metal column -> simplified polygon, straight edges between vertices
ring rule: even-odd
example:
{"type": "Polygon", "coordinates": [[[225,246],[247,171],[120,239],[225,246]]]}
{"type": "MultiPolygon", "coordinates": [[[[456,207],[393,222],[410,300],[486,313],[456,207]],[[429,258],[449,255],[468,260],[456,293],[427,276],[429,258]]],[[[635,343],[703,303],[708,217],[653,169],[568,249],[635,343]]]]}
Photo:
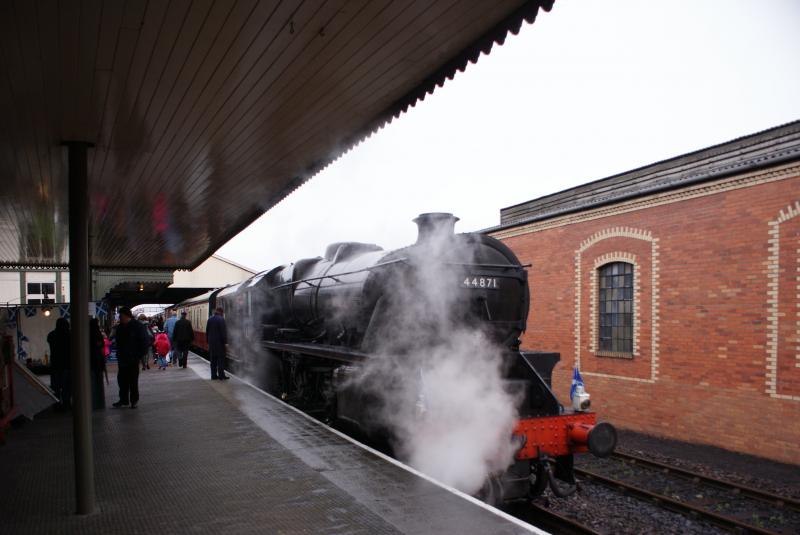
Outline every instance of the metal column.
{"type": "Polygon", "coordinates": [[[64,303],[62,288],[62,275],[60,270],[56,270],[55,275],[56,275],[55,288],[54,296],[53,297],[56,303],[64,303]]]}
{"type": "Polygon", "coordinates": [[[63,144],[68,147],[69,199],[70,316],[71,320],[71,364],[73,388],[73,441],[75,465],[77,514],[92,514],[95,510],[95,491],[91,412],[89,326],[88,322],[89,280],[89,250],[88,237],[89,221],[87,163],[87,150],[91,143],[70,141],[63,144]]]}
{"type": "Polygon", "coordinates": [[[26,275],[26,271],[20,271],[20,295],[19,304],[27,304],[27,292],[26,275]]]}

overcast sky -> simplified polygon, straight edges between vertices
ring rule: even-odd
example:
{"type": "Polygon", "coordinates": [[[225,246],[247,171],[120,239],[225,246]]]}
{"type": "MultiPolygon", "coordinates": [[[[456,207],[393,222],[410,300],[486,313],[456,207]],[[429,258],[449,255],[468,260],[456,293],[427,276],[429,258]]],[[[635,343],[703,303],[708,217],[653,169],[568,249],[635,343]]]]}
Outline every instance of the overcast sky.
{"type": "Polygon", "coordinates": [[[509,38],[407,113],[347,153],[221,248],[218,254],[257,270],[307,257],[322,255],[327,244],[337,241],[374,242],[390,250],[414,242],[417,227],[410,221],[421,212],[448,211],[461,218],[455,229],[463,233],[499,224],[499,209],[577,185],[800,119],[800,0],[587,1],[557,0],[550,14],[541,11],[534,25],[524,25],[519,34],[509,38]]]}

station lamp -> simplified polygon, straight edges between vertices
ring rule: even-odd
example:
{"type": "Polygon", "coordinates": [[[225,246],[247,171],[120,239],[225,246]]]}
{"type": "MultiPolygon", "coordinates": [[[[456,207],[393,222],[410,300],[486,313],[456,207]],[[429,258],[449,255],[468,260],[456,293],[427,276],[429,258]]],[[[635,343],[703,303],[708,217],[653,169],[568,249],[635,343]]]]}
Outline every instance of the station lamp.
{"type": "MultiPolygon", "coordinates": [[[[44,307],[43,308],[43,314],[45,317],[49,317],[51,313],[51,311],[50,307],[46,306],[44,307]]],[[[47,292],[43,292],[43,300],[48,300],[49,298],[48,294],[47,292]]]]}

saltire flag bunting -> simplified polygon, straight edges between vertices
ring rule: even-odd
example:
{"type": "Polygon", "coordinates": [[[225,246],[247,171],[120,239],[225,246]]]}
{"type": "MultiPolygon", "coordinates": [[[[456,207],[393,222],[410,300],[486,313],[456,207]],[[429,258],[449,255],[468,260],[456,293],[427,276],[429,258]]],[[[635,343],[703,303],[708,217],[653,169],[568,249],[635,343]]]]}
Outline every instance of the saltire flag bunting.
{"type": "Polygon", "coordinates": [[[573,400],[575,392],[578,386],[584,387],[583,381],[579,371],[576,366],[573,371],[573,375],[570,392],[570,400],[573,400]]]}
{"type": "Polygon", "coordinates": [[[70,305],[68,304],[61,304],[60,306],[59,304],[59,309],[60,317],[68,319],[70,319],[70,305]]]}
{"type": "Polygon", "coordinates": [[[7,308],[7,324],[10,326],[15,326],[17,321],[17,308],[7,308]]]}
{"type": "MultiPolygon", "coordinates": [[[[16,329],[17,333],[17,351],[19,360],[25,360],[28,356],[28,354],[23,347],[23,343],[29,342],[28,338],[22,331],[18,324],[16,329]]],[[[28,315],[27,308],[34,308],[32,307],[26,307],[26,310],[25,310],[27,317],[32,317],[32,315],[28,315]]]]}
{"type": "Polygon", "coordinates": [[[30,318],[31,317],[35,316],[37,312],[37,307],[29,306],[24,307],[25,316],[30,318]]]}
{"type": "Polygon", "coordinates": [[[22,344],[23,339],[27,340],[20,329],[20,325],[18,323],[16,326],[16,337],[17,341],[16,345],[17,351],[17,356],[19,360],[24,360],[27,356],[27,352],[23,349],[22,344]]]}
{"type": "Polygon", "coordinates": [[[97,301],[95,304],[95,316],[98,317],[102,317],[106,315],[107,313],[107,303],[103,301],[97,301]]]}

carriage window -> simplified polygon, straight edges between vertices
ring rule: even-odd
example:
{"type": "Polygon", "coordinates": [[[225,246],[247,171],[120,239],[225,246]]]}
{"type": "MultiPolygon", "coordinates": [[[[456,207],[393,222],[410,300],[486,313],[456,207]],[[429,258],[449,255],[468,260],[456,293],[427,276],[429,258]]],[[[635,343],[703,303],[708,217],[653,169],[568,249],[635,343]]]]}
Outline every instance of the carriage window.
{"type": "Polygon", "coordinates": [[[633,264],[622,262],[614,262],[601,266],[598,271],[599,283],[599,341],[599,351],[606,352],[633,354],[633,268],[633,264]]]}

